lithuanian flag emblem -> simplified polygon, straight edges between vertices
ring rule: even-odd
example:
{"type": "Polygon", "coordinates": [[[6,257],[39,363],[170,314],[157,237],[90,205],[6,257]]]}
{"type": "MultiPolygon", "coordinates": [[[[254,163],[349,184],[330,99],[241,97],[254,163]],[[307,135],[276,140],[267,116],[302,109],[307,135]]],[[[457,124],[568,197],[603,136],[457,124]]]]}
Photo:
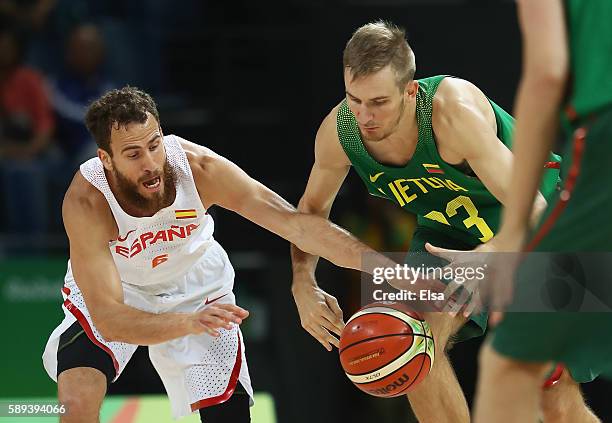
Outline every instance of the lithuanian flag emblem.
{"type": "Polygon", "coordinates": [[[175,210],[175,215],[176,219],[188,219],[197,218],[197,214],[195,209],[187,209],[183,210],[175,210]]]}
{"type": "Polygon", "coordinates": [[[439,165],[435,164],[430,164],[424,163],[423,166],[428,173],[437,174],[444,174],[444,171],[441,169],[439,165]]]}

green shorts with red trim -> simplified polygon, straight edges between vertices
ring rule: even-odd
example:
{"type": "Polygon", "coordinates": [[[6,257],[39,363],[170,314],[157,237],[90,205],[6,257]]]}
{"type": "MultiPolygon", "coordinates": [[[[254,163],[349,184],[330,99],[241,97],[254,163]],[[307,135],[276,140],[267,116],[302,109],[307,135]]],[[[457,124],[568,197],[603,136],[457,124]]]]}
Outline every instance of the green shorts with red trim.
{"type": "MultiPolygon", "coordinates": [[[[564,178],[563,188],[550,203],[541,223],[528,246],[526,251],[562,253],[593,252],[612,252],[612,107],[576,130],[563,156],[562,174],[564,178]]],[[[542,362],[555,361],[563,363],[577,382],[591,381],[600,374],[612,376],[612,312],[564,312],[516,312],[506,313],[502,321],[491,334],[493,349],[505,356],[527,362],[542,362]]],[[[513,306],[534,293],[534,276],[518,267],[513,306]]],[[[608,287],[607,292],[612,294],[612,274],[608,281],[603,281],[600,286],[608,287]]],[[[607,297],[602,299],[612,310],[607,297]]],[[[555,281],[547,281],[554,288],[555,281]]]]}

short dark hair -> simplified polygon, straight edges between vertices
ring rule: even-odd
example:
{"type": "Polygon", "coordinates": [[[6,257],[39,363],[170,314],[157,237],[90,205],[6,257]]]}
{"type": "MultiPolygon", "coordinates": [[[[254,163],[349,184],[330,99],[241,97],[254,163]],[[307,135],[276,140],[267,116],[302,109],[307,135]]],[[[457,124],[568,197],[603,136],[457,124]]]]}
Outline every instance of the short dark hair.
{"type": "Polygon", "coordinates": [[[396,81],[399,88],[403,89],[407,83],[413,80],[416,68],[415,56],[405,37],[405,30],[389,22],[379,20],[362,26],[355,31],[345,48],[343,56],[343,62],[344,68],[349,68],[353,80],[361,77],[370,75],[379,71],[390,64],[396,74],[396,81]]]}
{"type": "Polygon", "coordinates": [[[112,152],[110,146],[111,127],[124,127],[131,123],[144,123],[147,118],[147,112],[156,118],[159,125],[159,115],[156,104],[150,95],[143,91],[135,87],[126,86],[120,89],[115,89],[106,93],[100,98],[96,100],[88,107],[85,118],[85,124],[98,146],[112,156],[112,152]]]}

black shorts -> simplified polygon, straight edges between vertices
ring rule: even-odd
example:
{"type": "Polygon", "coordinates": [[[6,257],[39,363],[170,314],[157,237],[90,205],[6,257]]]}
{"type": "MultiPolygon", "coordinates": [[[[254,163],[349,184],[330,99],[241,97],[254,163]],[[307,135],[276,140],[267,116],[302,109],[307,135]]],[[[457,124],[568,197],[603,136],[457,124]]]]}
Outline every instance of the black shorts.
{"type": "Polygon", "coordinates": [[[116,376],[115,368],[112,359],[109,354],[96,345],[91,341],[78,322],[74,322],[60,337],[57,353],[57,375],[66,370],[79,367],[88,367],[97,369],[105,375],[107,380],[107,389],[116,376]]]}

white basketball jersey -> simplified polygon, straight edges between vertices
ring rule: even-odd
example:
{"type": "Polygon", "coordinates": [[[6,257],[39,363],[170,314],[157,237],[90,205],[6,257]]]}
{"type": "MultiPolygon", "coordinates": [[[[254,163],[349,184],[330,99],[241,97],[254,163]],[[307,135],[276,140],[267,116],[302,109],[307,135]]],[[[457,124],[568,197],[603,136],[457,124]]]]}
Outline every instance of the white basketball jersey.
{"type": "Polygon", "coordinates": [[[118,239],[108,243],[122,282],[143,293],[158,295],[184,294],[188,291],[213,292],[233,287],[234,271],[224,250],[213,238],[214,224],[213,218],[208,214],[200,199],[186,155],[177,136],[171,135],[164,137],[164,144],[168,162],[176,177],[176,197],[172,205],[160,210],[152,217],[134,217],[128,214],[121,208],[109,186],[102,163],[97,156],[80,165],[80,172],[91,184],[104,194],[119,229],[118,239]],[[203,286],[194,287],[193,277],[181,287],[181,278],[199,263],[203,269],[197,283],[203,286]]]}

